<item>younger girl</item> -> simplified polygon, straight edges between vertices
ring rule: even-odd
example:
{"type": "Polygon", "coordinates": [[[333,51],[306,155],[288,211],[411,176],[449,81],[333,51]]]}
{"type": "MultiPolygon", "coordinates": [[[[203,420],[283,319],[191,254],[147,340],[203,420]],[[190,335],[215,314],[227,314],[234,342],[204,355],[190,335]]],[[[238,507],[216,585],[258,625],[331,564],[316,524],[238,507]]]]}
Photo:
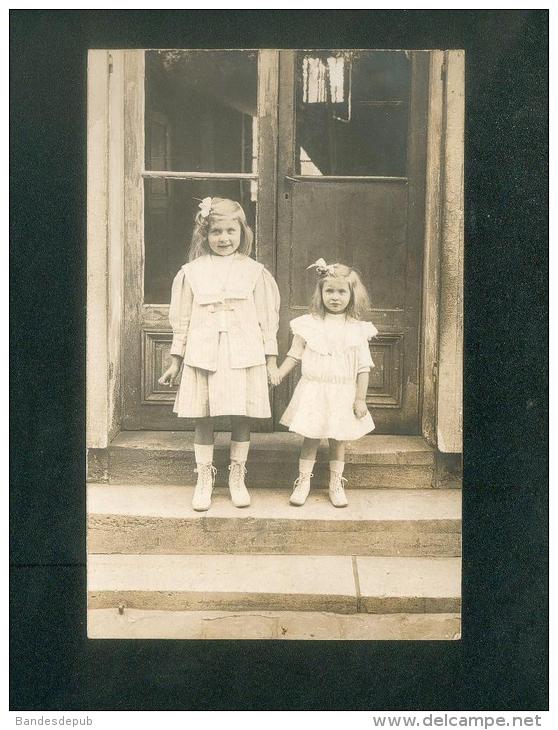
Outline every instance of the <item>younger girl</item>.
{"type": "Polygon", "coordinates": [[[290,324],[294,336],[291,348],[276,375],[271,375],[271,383],[277,384],[301,361],[301,377],[280,422],[304,437],[299,464],[299,471],[290,500],[291,504],[299,506],[304,505],[310,490],[310,481],[320,439],[329,438],[330,471],[329,496],[333,506],[344,507],[348,504],[343,485],[345,442],[358,439],[375,428],[365,402],[370,370],[373,365],[367,341],[378,333],[372,322],[359,321],[369,308],[368,295],[356,271],[341,264],[328,265],[322,258],[310,267],[316,267],[318,280],[310,307],[311,313],[292,320],[290,324]]]}
{"type": "Polygon", "coordinates": [[[237,202],[219,198],[204,198],[196,215],[188,263],[181,268],[173,281],[169,318],[173,333],[171,364],[158,382],[171,385],[182,367],[183,371],[174,409],[179,417],[196,419],[194,447],[198,478],[191,505],[197,511],[209,510],[216,471],[213,462],[214,431],[212,419],[217,416],[230,415],[232,425],[229,474],[229,486],[232,502],[237,507],[249,506],[251,500],[244,481],[245,468],[250,442],[250,418],[267,418],[271,416],[267,376],[276,378],[276,367],[279,294],[276,283],[263,265],[250,258],[253,236],[242,208],[237,202]]]}

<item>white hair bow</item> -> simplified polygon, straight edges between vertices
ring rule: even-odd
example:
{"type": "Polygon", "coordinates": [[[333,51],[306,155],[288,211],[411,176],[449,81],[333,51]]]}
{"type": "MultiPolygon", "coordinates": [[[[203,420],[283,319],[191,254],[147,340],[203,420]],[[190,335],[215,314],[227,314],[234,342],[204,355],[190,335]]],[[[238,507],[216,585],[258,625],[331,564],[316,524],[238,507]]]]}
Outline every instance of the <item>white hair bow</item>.
{"type": "Polygon", "coordinates": [[[328,275],[333,276],[335,275],[335,264],[327,264],[323,258],[319,258],[316,262],[307,267],[307,271],[309,269],[316,268],[317,273],[322,276],[328,275]]]}
{"type": "Polygon", "coordinates": [[[212,201],[212,197],[207,197],[200,201],[199,206],[202,218],[207,218],[210,214],[212,201]]]}

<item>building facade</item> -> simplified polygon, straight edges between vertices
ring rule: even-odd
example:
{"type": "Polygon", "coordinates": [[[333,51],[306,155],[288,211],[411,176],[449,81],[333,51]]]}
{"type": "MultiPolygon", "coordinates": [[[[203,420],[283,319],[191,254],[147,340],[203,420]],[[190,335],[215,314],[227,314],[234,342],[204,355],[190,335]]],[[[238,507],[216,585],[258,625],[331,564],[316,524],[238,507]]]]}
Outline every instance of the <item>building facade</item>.
{"type": "MultiPolygon", "coordinates": [[[[172,414],[174,392],[156,382],[167,362],[171,339],[168,316],[172,277],[185,261],[197,200],[209,195],[234,198],[242,203],[255,233],[254,256],[274,274],[281,292],[280,357],[289,349],[289,319],[306,312],[315,279],[306,267],[319,257],[357,267],[371,295],[372,308],[368,315],[380,332],[370,345],[375,366],[366,398],[380,434],[423,436],[441,457],[455,461],[462,450],[462,334],[464,94],[464,54],[459,51],[371,51],[319,50],[190,51],[90,50],[88,69],[88,210],[87,441],[90,469],[110,471],[103,456],[120,432],[192,430],[193,424],[172,414]]],[[[296,374],[273,393],[273,418],[259,425],[262,431],[274,432],[296,382],[296,374]]]]}

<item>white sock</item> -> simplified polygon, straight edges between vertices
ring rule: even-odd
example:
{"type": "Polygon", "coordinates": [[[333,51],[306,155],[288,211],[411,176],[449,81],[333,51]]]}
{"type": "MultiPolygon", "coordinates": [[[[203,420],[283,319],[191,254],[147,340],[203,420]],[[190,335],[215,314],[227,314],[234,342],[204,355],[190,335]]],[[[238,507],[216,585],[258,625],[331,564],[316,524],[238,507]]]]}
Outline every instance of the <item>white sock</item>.
{"type": "Polygon", "coordinates": [[[194,448],[195,458],[196,464],[212,464],[213,459],[214,444],[209,445],[199,444],[194,443],[194,448]]]}
{"type": "Polygon", "coordinates": [[[344,474],[343,473],[345,462],[343,461],[331,460],[329,461],[330,471],[331,473],[335,473],[340,475],[344,474]]]}
{"type": "Polygon", "coordinates": [[[230,445],[230,460],[232,461],[244,463],[247,459],[248,454],[250,445],[250,441],[240,442],[231,440],[230,445]]]}
{"type": "Polygon", "coordinates": [[[315,464],[315,460],[311,460],[299,459],[299,472],[302,474],[310,474],[315,464]]]}

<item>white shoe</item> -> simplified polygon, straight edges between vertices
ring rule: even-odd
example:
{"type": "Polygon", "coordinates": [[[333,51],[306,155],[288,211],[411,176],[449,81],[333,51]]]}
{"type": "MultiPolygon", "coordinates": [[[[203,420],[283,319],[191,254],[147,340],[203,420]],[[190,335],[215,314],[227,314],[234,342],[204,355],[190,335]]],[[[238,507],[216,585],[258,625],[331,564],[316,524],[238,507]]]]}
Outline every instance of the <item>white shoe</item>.
{"type": "Polygon", "coordinates": [[[195,471],[198,475],[197,481],[192,501],[192,508],[196,511],[207,511],[211,505],[211,498],[217,470],[212,464],[198,464],[195,471]]]}
{"type": "Polygon", "coordinates": [[[303,506],[309,494],[311,485],[310,480],[313,474],[309,473],[300,473],[293,485],[294,488],[289,500],[291,505],[298,506],[303,506]]]}
{"type": "Polygon", "coordinates": [[[251,500],[245,484],[244,477],[246,473],[246,469],[243,462],[232,461],[229,467],[229,489],[232,502],[235,507],[241,508],[250,506],[251,500]]]}
{"type": "Polygon", "coordinates": [[[337,473],[333,472],[330,474],[329,491],[329,497],[332,504],[336,507],[346,507],[348,503],[344,488],[344,483],[347,483],[347,479],[337,473]]]}

